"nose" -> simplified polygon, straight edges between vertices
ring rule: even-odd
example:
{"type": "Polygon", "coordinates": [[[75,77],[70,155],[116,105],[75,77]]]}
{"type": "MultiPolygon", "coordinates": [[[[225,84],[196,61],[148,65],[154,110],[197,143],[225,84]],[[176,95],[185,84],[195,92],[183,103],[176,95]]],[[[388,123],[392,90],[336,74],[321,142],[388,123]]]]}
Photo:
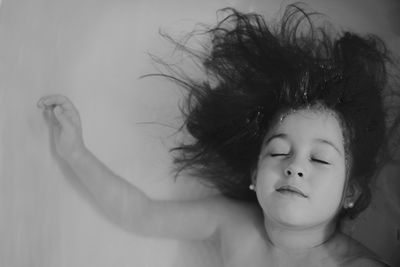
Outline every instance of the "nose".
{"type": "Polygon", "coordinates": [[[305,170],[302,166],[302,165],[297,162],[291,162],[286,168],[284,172],[287,177],[303,178],[305,175],[305,170]]]}
{"type": "Polygon", "coordinates": [[[294,175],[300,177],[301,179],[304,175],[303,171],[293,171],[292,169],[288,168],[285,171],[285,172],[287,176],[291,176],[294,175]]]}

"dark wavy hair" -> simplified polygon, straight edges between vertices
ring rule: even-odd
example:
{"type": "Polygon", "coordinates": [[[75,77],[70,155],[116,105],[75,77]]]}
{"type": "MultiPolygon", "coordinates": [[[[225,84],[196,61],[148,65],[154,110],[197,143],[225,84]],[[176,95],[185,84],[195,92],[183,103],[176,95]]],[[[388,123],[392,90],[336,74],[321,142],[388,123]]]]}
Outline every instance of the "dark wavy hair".
{"type": "Polygon", "coordinates": [[[271,127],[278,116],[289,109],[298,109],[319,104],[336,113],[341,120],[346,146],[351,159],[350,174],[350,182],[356,181],[363,191],[353,208],[340,211],[340,217],[354,217],[368,206],[371,198],[370,181],[378,169],[387,134],[385,128],[384,91],[388,79],[387,64],[392,62],[390,54],[383,41],[374,35],[361,36],[350,32],[332,33],[332,26],[327,23],[316,28],[311,18],[319,14],[307,12],[297,4],[287,6],[280,21],[268,26],[262,16],[253,13],[245,14],[231,8],[221,10],[226,16],[214,27],[202,32],[211,40],[208,53],[196,53],[180,43],[175,42],[180,48],[201,62],[207,76],[204,81],[196,81],[177,71],[172,74],[161,74],[176,82],[188,91],[186,101],[182,108],[185,118],[184,127],[194,139],[190,142],[183,142],[174,148],[177,175],[183,171],[218,189],[228,197],[241,200],[257,202],[256,196],[249,188],[252,172],[257,166],[257,160],[265,134],[271,127]]]}

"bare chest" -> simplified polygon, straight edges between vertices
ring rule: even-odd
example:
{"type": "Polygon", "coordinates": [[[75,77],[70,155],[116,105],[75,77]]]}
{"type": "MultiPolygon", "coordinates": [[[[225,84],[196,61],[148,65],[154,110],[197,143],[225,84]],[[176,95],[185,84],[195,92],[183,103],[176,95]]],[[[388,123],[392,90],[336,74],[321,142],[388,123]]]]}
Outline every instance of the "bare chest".
{"type": "Polygon", "coordinates": [[[239,232],[238,236],[233,235],[226,239],[221,244],[221,250],[223,265],[225,267],[318,267],[322,266],[327,267],[337,267],[342,266],[339,262],[337,258],[328,256],[316,257],[312,256],[308,257],[298,257],[295,255],[276,255],[270,248],[262,233],[249,231],[246,235],[241,236],[239,232]]]}
{"type": "Polygon", "coordinates": [[[305,259],[298,259],[289,256],[286,258],[279,257],[275,257],[269,253],[261,250],[257,249],[250,251],[245,250],[244,248],[243,252],[238,252],[228,257],[223,257],[223,266],[226,267],[322,267],[320,266],[329,267],[337,267],[342,266],[332,259],[327,258],[323,260],[305,259]]]}

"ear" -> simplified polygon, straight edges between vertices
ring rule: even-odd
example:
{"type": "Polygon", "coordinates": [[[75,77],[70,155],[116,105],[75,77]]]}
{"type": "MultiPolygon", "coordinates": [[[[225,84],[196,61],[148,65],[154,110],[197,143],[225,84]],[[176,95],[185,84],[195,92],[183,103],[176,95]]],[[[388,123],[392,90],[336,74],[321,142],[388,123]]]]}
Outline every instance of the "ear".
{"type": "Polygon", "coordinates": [[[360,186],[357,182],[353,181],[351,182],[349,182],[349,184],[346,190],[344,199],[343,203],[343,207],[347,209],[347,208],[351,208],[355,205],[354,204],[358,199],[362,192],[362,190],[360,186]]]}

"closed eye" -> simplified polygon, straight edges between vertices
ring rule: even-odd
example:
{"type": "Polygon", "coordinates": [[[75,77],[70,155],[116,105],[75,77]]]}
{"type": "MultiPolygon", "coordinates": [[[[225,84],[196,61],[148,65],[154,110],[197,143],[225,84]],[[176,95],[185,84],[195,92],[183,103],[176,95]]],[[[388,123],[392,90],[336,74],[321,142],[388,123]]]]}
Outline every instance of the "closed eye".
{"type": "Polygon", "coordinates": [[[326,161],[314,158],[311,158],[312,161],[316,162],[321,164],[330,165],[330,163],[326,161]]]}
{"type": "Polygon", "coordinates": [[[274,153],[269,155],[272,157],[287,156],[290,154],[280,153],[274,153]]]}

